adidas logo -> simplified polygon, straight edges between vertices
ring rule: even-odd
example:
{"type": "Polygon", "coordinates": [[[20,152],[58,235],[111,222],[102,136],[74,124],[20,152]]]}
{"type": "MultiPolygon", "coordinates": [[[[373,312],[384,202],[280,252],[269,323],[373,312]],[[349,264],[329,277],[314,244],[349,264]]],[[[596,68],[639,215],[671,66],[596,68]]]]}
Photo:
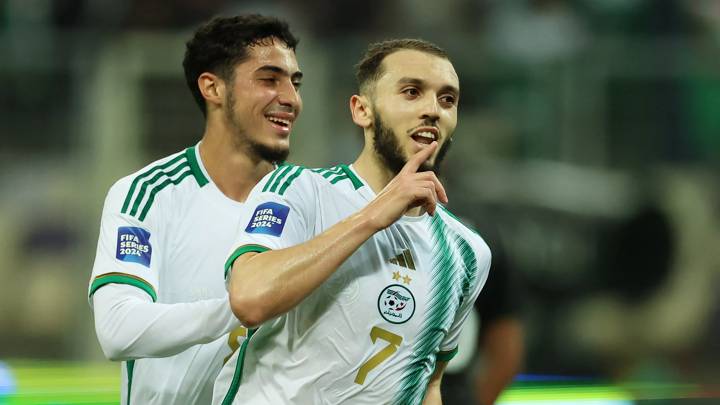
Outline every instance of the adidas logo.
{"type": "Polygon", "coordinates": [[[412,270],[416,270],[415,265],[411,252],[408,248],[401,253],[390,259],[389,260],[390,263],[412,270]]]}

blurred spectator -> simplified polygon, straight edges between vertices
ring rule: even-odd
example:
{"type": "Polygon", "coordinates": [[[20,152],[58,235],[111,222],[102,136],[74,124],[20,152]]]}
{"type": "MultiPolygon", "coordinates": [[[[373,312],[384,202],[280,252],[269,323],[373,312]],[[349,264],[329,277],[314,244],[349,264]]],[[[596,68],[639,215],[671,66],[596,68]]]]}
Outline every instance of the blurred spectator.
{"type": "MultiPolygon", "coordinates": [[[[493,405],[504,389],[510,385],[513,379],[523,366],[524,358],[524,330],[521,313],[522,295],[520,281],[517,274],[512,267],[501,242],[500,236],[492,224],[485,219],[477,230],[490,247],[492,252],[492,262],[489,277],[475,305],[476,312],[479,314],[480,324],[476,347],[461,348],[460,350],[469,350],[475,354],[469,364],[447,370],[443,380],[443,398],[447,404],[466,404],[493,405]]],[[[489,215],[483,218],[493,218],[489,215]]]]}

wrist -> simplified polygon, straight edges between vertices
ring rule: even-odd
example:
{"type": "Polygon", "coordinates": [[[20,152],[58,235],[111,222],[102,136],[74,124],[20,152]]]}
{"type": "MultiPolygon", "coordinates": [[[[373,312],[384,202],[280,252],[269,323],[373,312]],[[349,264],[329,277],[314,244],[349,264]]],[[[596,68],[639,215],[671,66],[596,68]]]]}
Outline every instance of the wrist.
{"type": "Polygon", "coordinates": [[[365,235],[369,237],[378,232],[386,228],[386,227],[381,221],[375,213],[369,204],[348,219],[353,222],[353,229],[360,234],[365,235]]]}

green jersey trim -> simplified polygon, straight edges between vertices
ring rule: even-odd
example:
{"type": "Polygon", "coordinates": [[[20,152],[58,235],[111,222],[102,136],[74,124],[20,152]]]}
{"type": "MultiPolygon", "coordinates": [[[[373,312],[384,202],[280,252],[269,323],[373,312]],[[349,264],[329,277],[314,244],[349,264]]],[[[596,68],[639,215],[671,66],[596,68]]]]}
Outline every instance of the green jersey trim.
{"type": "Polygon", "coordinates": [[[478,275],[477,257],[476,257],[475,253],[469,243],[462,237],[458,236],[456,240],[465,270],[462,288],[463,299],[469,295],[471,287],[476,283],[478,275]]]}
{"type": "Polygon", "coordinates": [[[243,343],[238,353],[238,357],[235,370],[231,384],[221,404],[224,405],[228,405],[232,404],[240,385],[243,371],[245,354],[246,354],[246,350],[251,338],[258,329],[249,329],[247,337],[243,343]]]}
{"type": "MultiPolygon", "coordinates": [[[[280,172],[275,181],[271,184],[267,190],[267,191],[272,192],[276,192],[279,186],[283,181],[284,179],[288,174],[295,166],[291,165],[287,165],[283,166],[280,168],[280,172]]],[[[268,185],[266,185],[267,189],[268,185]]]]}
{"type": "Polygon", "coordinates": [[[128,210],[130,204],[133,200],[133,196],[135,192],[137,186],[139,182],[149,176],[154,172],[159,170],[163,170],[173,165],[181,160],[186,158],[184,154],[180,154],[174,158],[163,164],[153,166],[144,172],[138,175],[134,178],[123,205],[121,209],[121,213],[127,213],[127,208],[128,210]]]}
{"type": "Polygon", "coordinates": [[[352,183],[355,190],[356,190],[364,186],[364,184],[355,174],[348,166],[343,164],[344,165],[340,165],[341,169],[350,180],[352,183]]]}
{"type": "Polygon", "coordinates": [[[278,166],[275,170],[274,169],[271,176],[267,182],[265,184],[262,190],[262,192],[266,192],[274,181],[277,176],[279,173],[281,171],[287,166],[285,165],[281,166],[278,166]]]}
{"type": "Polygon", "coordinates": [[[317,168],[311,170],[329,181],[333,185],[345,180],[350,180],[354,189],[356,190],[364,186],[364,184],[350,168],[346,164],[342,164],[329,168],[317,168]]]}
{"type": "Polygon", "coordinates": [[[278,192],[278,194],[282,196],[289,187],[293,182],[301,173],[305,168],[301,166],[297,166],[295,170],[287,179],[280,188],[278,192]]]}
{"type": "Polygon", "coordinates": [[[131,403],[131,391],[132,381],[135,363],[135,360],[131,360],[126,362],[127,374],[128,379],[127,396],[127,400],[126,405],[130,405],[131,403]]]}
{"type": "Polygon", "coordinates": [[[159,185],[153,189],[144,208],[142,212],[138,218],[140,221],[144,221],[154,201],[155,197],[158,193],[169,185],[178,185],[179,183],[193,173],[189,170],[184,172],[178,177],[174,179],[169,178],[159,185]]]}
{"type": "MultiPolygon", "coordinates": [[[[158,172],[151,179],[144,181],[139,191],[131,210],[129,212],[129,216],[136,216],[136,215],[148,189],[152,185],[153,185],[159,180],[164,177],[170,178],[178,173],[182,170],[188,168],[188,164],[184,162],[175,167],[174,169],[168,172],[162,171],[158,172]]],[[[151,195],[152,195],[156,188],[151,189],[151,195]]]]}
{"type": "MultiPolygon", "coordinates": [[[[180,153],[172,159],[164,163],[153,166],[148,169],[134,178],[121,209],[121,213],[137,217],[139,221],[144,221],[148,214],[158,193],[169,185],[178,185],[186,178],[195,172],[202,173],[199,167],[193,147],[188,149],[184,153],[180,153]],[[143,204],[143,200],[150,189],[147,201],[143,204]],[[168,171],[166,170],[177,164],[178,165],[168,171]],[[192,153],[187,151],[192,148],[192,153]]],[[[207,184],[208,181],[203,175],[201,180],[197,180],[199,185],[203,178],[206,182],[200,186],[207,184]]]]}
{"type": "Polygon", "coordinates": [[[400,380],[399,388],[392,403],[421,403],[424,394],[427,381],[430,376],[428,372],[430,365],[435,362],[437,350],[442,341],[447,322],[453,318],[450,313],[452,309],[451,301],[453,284],[456,275],[454,269],[458,265],[456,256],[447,238],[447,226],[439,214],[428,220],[433,242],[431,271],[429,272],[430,284],[428,292],[428,302],[421,331],[416,342],[413,346],[413,352],[414,356],[400,380]]]}
{"type": "Polygon", "coordinates": [[[226,279],[233,264],[236,259],[240,256],[246,253],[253,252],[262,253],[271,249],[261,245],[251,244],[241,246],[236,249],[227,260],[224,267],[225,269],[224,275],[226,279]]]}
{"type": "Polygon", "coordinates": [[[457,346],[455,348],[449,351],[441,351],[437,353],[436,360],[438,361],[442,361],[446,362],[449,361],[457,355],[459,350],[457,346]]]}
{"type": "Polygon", "coordinates": [[[209,181],[204,174],[201,169],[198,160],[196,152],[196,148],[197,147],[193,146],[186,149],[185,154],[191,169],[193,175],[197,182],[200,187],[202,187],[209,183],[209,181]]]}
{"type": "Polygon", "coordinates": [[[276,193],[279,195],[283,195],[292,184],[297,177],[299,177],[302,171],[306,169],[304,166],[299,166],[285,163],[274,170],[270,177],[263,187],[262,192],[269,192],[276,193]]]}
{"type": "Polygon", "coordinates": [[[139,277],[133,275],[122,273],[106,273],[95,278],[92,283],[90,289],[89,296],[92,296],[97,290],[103,286],[111,283],[131,285],[141,289],[147,293],[152,298],[153,302],[157,302],[157,295],[151,284],[139,277]]]}

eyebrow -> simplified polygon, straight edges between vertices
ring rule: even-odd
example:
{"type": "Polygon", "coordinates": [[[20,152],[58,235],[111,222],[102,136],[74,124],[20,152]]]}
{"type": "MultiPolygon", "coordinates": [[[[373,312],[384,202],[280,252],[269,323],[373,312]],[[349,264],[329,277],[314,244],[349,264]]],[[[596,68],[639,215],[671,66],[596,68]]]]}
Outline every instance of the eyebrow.
{"type": "Polygon", "coordinates": [[[262,71],[266,72],[270,72],[278,74],[285,76],[290,76],[291,80],[295,80],[297,81],[302,80],[303,74],[300,70],[291,74],[286,70],[280,67],[273,65],[264,65],[255,70],[258,72],[262,71]]]}
{"type": "MultiPolygon", "coordinates": [[[[424,87],[428,84],[424,80],[410,77],[403,77],[398,80],[398,84],[410,84],[415,85],[419,87],[424,87]]],[[[457,87],[450,85],[446,84],[441,87],[440,90],[441,93],[445,92],[449,92],[454,94],[455,96],[459,96],[460,91],[457,87]]]]}

